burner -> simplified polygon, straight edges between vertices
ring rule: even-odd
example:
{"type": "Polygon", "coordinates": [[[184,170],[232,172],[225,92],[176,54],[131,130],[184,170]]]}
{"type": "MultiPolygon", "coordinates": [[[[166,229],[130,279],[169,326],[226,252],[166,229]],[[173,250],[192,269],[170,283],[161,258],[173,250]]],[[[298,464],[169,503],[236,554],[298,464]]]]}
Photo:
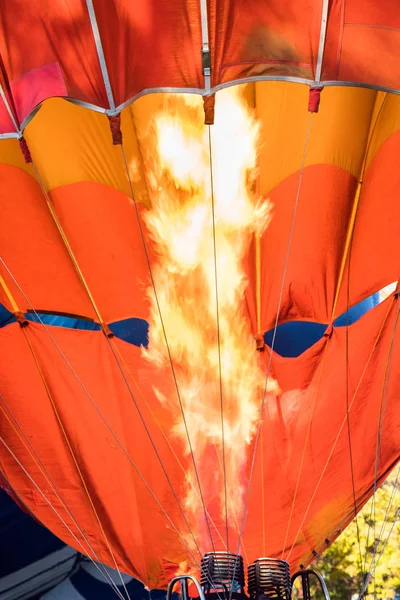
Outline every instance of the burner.
{"type": "Polygon", "coordinates": [[[248,567],[248,591],[249,595],[252,600],[290,600],[291,596],[291,589],[290,568],[288,563],[283,560],[268,558],[259,558],[248,567]]]}
{"type": "Polygon", "coordinates": [[[210,552],[205,554],[201,561],[201,577],[200,582],[206,594],[222,591],[229,593],[243,593],[243,589],[245,584],[243,559],[240,555],[222,551],[220,552],[210,552]]]}

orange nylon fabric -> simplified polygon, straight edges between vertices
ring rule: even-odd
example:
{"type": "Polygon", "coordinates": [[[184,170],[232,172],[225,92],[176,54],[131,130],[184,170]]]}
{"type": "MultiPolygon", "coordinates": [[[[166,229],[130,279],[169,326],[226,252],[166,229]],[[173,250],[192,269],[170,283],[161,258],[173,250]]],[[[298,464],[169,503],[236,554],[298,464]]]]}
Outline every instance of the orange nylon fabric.
{"type": "MultiPolygon", "coordinates": [[[[115,433],[181,535],[189,542],[188,529],[107,341],[101,333],[49,328],[52,336],[85,386],[85,392],[48,335],[40,325],[29,324],[27,333],[102,523],[120,569],[133,573],[152,587],[165,585],[180,563],[194,561],[114,437],[115,433]],[[114,433],[106,425],[93,403],[97,405],[114,433]]],[[[332,541],[354,515],[346,415],[346,390],[345,331],[342,327],[297,359],[273,358],[273,372],[281,382],[282,394],[278,399],[267,397],[264,419],[264,451],[261,458],[259,446],[250,497],[243,544],[247,559],[251,561],[262,554],[260,479],[260,460],[264,461],[266,551],[268,556],[290,555],[292,570],[310,561],[312,550],[323,551],[326,539],[332,541]],[[295,507],[283,548],[292,502],[295,507]],[[300,464],[305,446],[305,459],[300,473],[300,464]],[[301,484],[294,495],[299,475],[301,484]]],[[[22,438],[18,437],[4,414],[10,414],[2,401],[1,426],[2,436],[78,538],[85,543],[62,501],[71,509],[80,527],[84,530],[100,560],[112,565],[112,559],[89,504],[22,331],[16,323],[0,331],[2,363],[5,367],[2,388],[4,398],[18,424],[10,418],[22,438]],[[46,479],[32,456],[33,450],[43,463],[57,490],[46,479]],[[29,436],[32,445],[30,454],[24,435],[29,436]]],[[[389,349],[394,335],[393,365],[399,360],[399,334],[394,325],[399,313],[396,302],[392,297],[349,328],[349,372],[348,391],[357,507],[362,506],[373,489],[376,442],[380,406],[385,406],[378,474],[378,484],[398,459],[399,414],[396,409],[397,379],[390,378],[387,390],[385,380],[389,349]]],[[[168,393],[173,393],[170,378],[146,367],[138,349],[122,342],[114,341],[129,371],[124,371],[147,428],[178,497],[182,498],[188,460],[170,427],[180,413],[172,414],[152,399],[152,385],[157,384],[168,393]],[[151,415],[141,393],[152,408],[151,415]]],[[[3,446],[0,454],[2,471],[14,490],[41,521],[67,542],[82,550],[3,446]]],[[[223,532],[223,524],[213,512],[212,495],[204,478],[203,487],[211,517],[223,532]]],[[[203,551],[209,549],[199,535],[197,522],[189,520],[203,551]]],[[[237,530],[231,527],[231,544],[237,543],[237,530]]],[[[213,529],[215,547],[220,550],[222,543],[213,529]]]]}
{"type": "MultiPolygon", "coordinates": [[[[55,226],[38,183],[34,178],[23,170],[12,166],[1,164],[0,169],[1,184],[0,189],[0,208],[1,214],[0,241],[1,256],[6,266],[1,263],[1,273],[21,310],[50,310],[75,314],[94,318],[94,312],[72,265],[55,226]],[[17,283],[13,279],[8,272],[7,267],[11,272],[17,283]]],[[[1,301],[7,308],[12,309],[1,288],[1,301]]],[[[1,139],[0,146],[4,143],[1,139]]]]}

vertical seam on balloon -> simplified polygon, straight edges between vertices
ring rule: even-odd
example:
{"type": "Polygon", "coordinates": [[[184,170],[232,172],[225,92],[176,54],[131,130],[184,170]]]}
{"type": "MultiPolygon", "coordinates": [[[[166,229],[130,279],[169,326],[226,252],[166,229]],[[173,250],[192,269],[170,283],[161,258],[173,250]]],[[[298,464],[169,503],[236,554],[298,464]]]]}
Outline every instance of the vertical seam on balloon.
{"type": "Polygon", "coordinates": [[[99,29],[93,2],[93,0],[86,0],[86,4],[89,16],[92,31],[94,39],[99,62],[105,88],[111,111],[115,111],[116,108],[110,80],[106,62],[102,43],[99,29]]]}
{"type": "MultiPolygon", "coordinates": [[[[3,259],[0,256],[0,261],[4,266],[28,304],[31,306],[33,312],[41,325],[74,376],[110,432],[113,436],[122,451],[160,509],[165,517],[176,533],[183,545],[191,556],[200,570],[200,565],[194,556],[188,545],[169,515],[164,508],[149,484],[117,435],[88,390],[51,333],[49,329],[35,309],[18,282],[3,259]]],[[[220,596],[218,595],[219,600],[221,600],[220,596]]]]}
{"type": "Polygon", "coordinates": [[[45,389],[58,423],[63,435],[81,481],[90,504],[103,536],[105,541],[113,563],[118,572],[124,589],[129,600],[131,600],[127,590],[110,544],[96,509],[82,472],[68,436],[60,416],[44,374],[26,329],[22,329],[36,366],[45,389]]]}
{"type": "Polygon", "coordinates": [[[257,323],[257,332],[260,336],[262,334],[261,327],[261,237],[259,233],[255,233],[255,238],[256,278],[256,301],[257,323]]]}
{"type": "Polygon", "coordinates": [[[343,41],[344,25],[345,3],[346,0],[342,0],[341,7],[340,24],[340,28],[338,40],[338,47],[336,59],[336,79],[339,79],[340,64],[341,60],[342,48],[343,41]]]}
{"type": "MultiPolygon", "coordinates": [[[[208,19],[207,8],[207,0],[200,0],[201,25],[202,47],[201,49],[203,57],[209,55],[210,51],[209,42],[208,19]]],[[[205,90],[210,90],[211,84],[211,67],[203,68],[204,84],[205,90]]]]}
{"type": "MultiPolygon", "coordinates": [[[[328,456],[312,495],[298,530],[287,558],[289,559],[302,527],[308,514],[310,508],[321,483],[342,431],[347,421],[347,414],[343,419],[343,420],[339,428],[339,430],[328,456]]],[[[349,412],[355,400],[368,367],[377,346],[391,310],[392,304],[391,302],[390,305],[386,313],[382,324],[377,335],[373,346],[363,370],[349,406],[349,412]]]]}
{"type": "MultiPolygon", "coordinates": [[[[83,539],[92,553],[94,557],[99,564],[89,555],[87,551],[68,525],[62,520],[63,524],[85,553],[104,577],[107,582],[108,578],[112,586],[116,588],[115,584],[104,567],[104,573],[100,567],[102,565],[98,556],[75,517],[62,496],[58,488],[54,482],[31,444],[29,439],[4,398],[0,392],[0,398],[7,408],[16,424],[21,431],[21,435],[2,406],[0,406],[0,410],[31,457],[40,470],[47,482],[51,486],[59,501],[63,504],[64,508],[74,523],[83,539]]],[[[125,600],[122,596],[121,592],[117,590],[119,597],[125,600]]],[[[39,492],[43,494],[38,485],[39,492]]],[[[47,502],[51,505],[50,501],[46,499],[47,502]]]]}
{"type": "Polygon", "coordinates": [[[376,126],[381,115],[387,98],[387,92],[380,108],[373,125],[371,120],[371,122],[368,135],[359,176],[351,213],[347,228],[345,244],[343,251],[335,293],[331,317],[331,321],[335,319],[335,314],[339,297],[343,280],[346,264],[349,259],[349,254],[352,246],[352,242],[355,230],[355,224],[361,196],[363,180],[365,172],[368,155],[376,126]]]}
{"type": "Polygon", "coordinates": [[[322,66],[325,44],[327,24],[329,0],[322,0],[321,15],[320,37],[319,42],[318,52],[317,59],[315,77],[315,81],[317,84],[320,83],[321,77],[322,66]]]}

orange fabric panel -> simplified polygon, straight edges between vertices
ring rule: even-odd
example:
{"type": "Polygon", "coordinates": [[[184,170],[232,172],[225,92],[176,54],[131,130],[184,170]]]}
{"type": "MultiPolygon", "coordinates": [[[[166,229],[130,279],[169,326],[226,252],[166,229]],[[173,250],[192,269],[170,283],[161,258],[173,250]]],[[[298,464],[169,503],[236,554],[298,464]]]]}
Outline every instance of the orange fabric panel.
{"type": "MultiPolygon", "coordinates": [[[[65,249],[62,244],[60,236],[54,224],[38,183],[22,169],[2,164],[0,168],[0,240],[1,256],[25,294],[25,298],[1,264],[1,272],[21,311],[31,309],[30,302],[36,310],[49,310],[93,317],[93,310],[65,249]]],[[[8,308],[13,309],[0,289],[1,300],[8,308]]]]}
{"type": "MultiPolygon", "coordinates": [[[[356,188],[356,179],[345,171],[326,164],[312,165],[304,169],[300,186],[300,171],[287,178],[269,194],[272,205],[271,221],[261,239],[261,333],[274,326],[277,313],[296,198],[299,192],[298,204],[279,314],[279,322],[291,320],[309,320],[327,323],[331,318],[338,276],[346,237],[347,225],[356,188]]],[[[246,295],[254,329],[256,328],[255,275],[255,247],[249,251],[247,266],[251,282],[246,295]]]]}
{"type": "MultiPolygon", "coordinates": [[[[382,392],[397,309],[391,298],[349,328],[349,365],[345,362],[346,330],[341,327],[297,359],[285,359],[274,355],[272,374],[278,378],[282,391],[280,398],[267,397],[264,418],[263,469],[259,445],[251,489],[243,541],[245,555],[250,562],[261,555],[280,556],[288,524],[285,557],[294,545],[290,558],[292,569],[309,562],[312,550],[323,551],[326,539],[332,541],[353,516],[353,502],[346,419],[346,373],[349,366],[349,397],[356,494],[359,508],[373,491],[375,446],[380,404],[385,402],[385,416],[378,474],[378,484],[399,458],[399,414],[397,409],[398,381],[393,375],[389,381],[388,396],[384,398],[382,392]],[[305,445],[304,463],[295,500],[294,495],[305,445]],[[261,474],[264,472],[265,504],[262,508],[261,474]],[[265,543],[263,548],[262,511],[264,509],[265,543]],[[289,524],[293,498],[296,509],[289,524]]],[[[186,560],[193,565],[193,560],[125,455],[89,398],[88,393],[97,405],[181,534],[189,541],[188,530],[106,338],[100,333],[50,327],[51,333],[77,375],[85,385],[86,393],[62,358],[47,334],[39,325],[30,324],[26,331],[51,393],[53,400],[116,559],[120,568],[139,577],[152,587],[163,587],[186,560]]],[[[0,331],[2,392],[12,412],[54,481],[63,498],[94,545],[102,561],[113,566],[113,561],[74,464],[24,337],[18,325],[14,324],[0,331]]],[[[153,392],[155,385],[167,395],[176,394],[169,373],[159,372],[144,361],[138,348],[116,340],[112,342],[123,357],[130,373],[123,367],[147,428],[179,499],[184,503],[186,474],[190,462],[172,428],[180,418],[177,403],[171,414],[166,404],[159,402],[153,392]]],[[[0,446],[0,463],[6,478],[30,510],[49,528],[65,541],[82,550],[33,487],[4,447],[0,446]]],[[[46,480],[24,444],[1,412],[1,434],[32,476],[49,494],[49,499],[67,516],[63,503],[46,480]]],[[[216,512],[208,486],[212,485],[213,475],[211,447],[207,462],[198,466],[210,516],[223,530],[224,524],[216,512]]],[[[210,541],[198,529],[198,518],[190,523],[203,551],[210,550],[210,541]]],[[[245,472],[238,475],[238,483],[248,483],[254,441],[247,449],[247,466],[245,472]]],[[[393,365],[400,359],[399,333],[397,329],[394,346],[393,365]]],[[[238,535],[234,528],[230,532],[230,545],[236,547],[238,535]]],[[[222,541],[215,535],[215,549],[223,549],[222,541]]],[[[207,415],[207,400],[204,396],[204,411],[207,415]]],[[[72,530],[78,529],[69,517],[72,530]]],[[[261,356],[268,362],[268,351],[261,356]]]]}
{"type": "Polygon", "coordinates": [[[309,0],[298,0],[294,3],[283,3],[278,0],[269,1],[267,9],[263,0],[219,2],[213,1],[209,3],[211,53],[213,62],[212,83],[214,85],[247,77],[262,76],[288,76],[312,79],[318,50],[322,2],[315,3],[309,0]]]}
{"type": "Polygon", "coordinates": [[[400,79],[396,65],[396,57],[400,50],[400,12],[397,0],[389,0],[383,4],[370,0],[363,2],[356,0],[340,0],[331,3],[330,12],[328,20],[322,74],[322,80],[333,80],[357,82],[395,89],[399,89],[400,79]]]}
{"type": "Polygon", "coordinates": [[[147,290],[150,285],[149,271],[134,204],[126,195],[106,186],[89,182],[82,182],[54,189],[51,193],[52,202],[64,232],[70,244],[103,320],[108,322],[131,317],[148,318],[147,290]]]}
{"type": "Polygon", "coordinates": [[[400,183],[400,163],[399,159],[400,141],[399,131],[385,142],[373,159],[365,175],[360,198],[359,206],[356,217],[354,233],[350,256],[350,285],[348,286],[349,273],[346,269],[338,305],[338,314],[345,309],[347,302],[352,305],[390,283],[399,280],[400,264],[396,249],[400,233],[400,221],[398,197],[398,191],[400,183]]]}
{"type": "Polygon", "coordinates": [[[188,88],[204,88],[204,83],[201,67],[201,44],[200,3],[183,0],[175,0],[171,2],[143,0],[138,0],[134,3],[123,0],[116,0],[111,4],[99,0],[95,0],[94,4],[116,104],[120,104],[136,95],[144,89],[165,87],[188,88]]]}
{"type": "MultiPolygon", "coordinates": [[[[186,536],[188,531],[145,429],[106,339],[100,331],[89,335],[79,335],[86,332],[50,327],[52,335],[86,388],[85,392],[41,326],[30,324],[26,331],[51,392],[52,397],[106,536],[118,565],[123,572],[131,573],[154,587],[167,585],[169,576],[162,564],[174,564],[176,569],[188,552],[116,440],[116,436],[181,534],[186,536]],[[89,398],[89,394],[115,434],[109,429],[89,398]]],[[[2,393],[18,422],[55,484],[55,490],[46,479],[24,444],[17,436],[2,413],[0,417],[2,435],[37,484],[48,492],[50,501],[61,514],[81,541],[80,529],[85,532],[101,562],[114,566],[112,557],[68,448],[67,444],[35,366],[23,333],[16,323],[0,331],[2,393]],[[78,521],[79,529],[68,514],[62,499],[78,521]]],[[[168,435],[171,417],[155,402],[152,387],[158,380],[158,375],[141,364],[139,348],[116,341],[130,370],[140,382],[140,392],[131,381],[132,390],[152,439],[165,464],[173,487],[179,492],[184,480],[184,470],[187,460],[180,451],[181,468],[145,405],[141,393],[147,398],[168,435]]],[[[0,444],[0,465],[7,479],[29,508],[46,526],[67,543],[82,551],[77,543],[4,447],[0,444]]],[[[176,453],[180,446],[172,439],[176,453]]],[[[170,381],[164,374],[164,382],[170,381]]]]}
{"type": "MultiPolygon", "coordinates": [[[[107,107],[107,99],[85,0],[70,0],[67,4],[62,0],[41,0],[32,4],[23,0],[6,0],[1,5],[0,13],[1,19],[0,52],[8,79],[14,86],[13,92],[14,101],[18,101],[25,77],[31,76],[29,89],[23,88],[25,97],[29,94],[32,98],[31,109],[43,100],[46,86],[54,84],[54,74],[51,72],[51,79],[42,79],[40,69],[46,66],[55,65],[60,69],[61,82],[65,84],[67,96],[107,107]]],[[[28,115],[19,113],[20,122],[28,115]]]]}
{"type": "MultiPolygon", "coordinates": [[[[324,338],[298,358],[283,358],[273,354],[272,373],[277,377],[283,392],[278,400],[267,399],[263,424],[264,430],[264,456],[258,452],[254,480],[250,496],[244,544],[251,545],[256,537],[261,538],[262,508],[260,489],[262,470],[264,475],[265,500],[264,513],[267,556],[288,557],[293,571],[313,559],[312,550],[322,553],[327,547],[325,540],[332,542],[354,517],[354,509],[346,411],[346,393],[348,395],[356,500],[358,511],[374,491],[376,445],[380,409],[384,410],[381,429],[383,440],[379,456],[378,485],[400,458],[400,414],[398,410],[398,380],[392,370],[387,388],[385,381],[393,335],[394,341],[391,365],[397,364],[400,357],[400,333],[398,327],[398,306],[392,297],[365,315],[348,329],[349,365],[346,364],[346,327],[334,329],[331,338],[324,338]],[[295,509],[290,520],[292,503],[295,509]],[[283,549],[287,530],[286,548],[283,549]],[[311,430],[307,436],[311,419],[311,430]],[[348,392],[346,381],[348,372],[348,392]],[[304,461],[301,467],[304,448],[304,461]]],[[[264,357],[268,364],[268,351],[264,357]]]]}

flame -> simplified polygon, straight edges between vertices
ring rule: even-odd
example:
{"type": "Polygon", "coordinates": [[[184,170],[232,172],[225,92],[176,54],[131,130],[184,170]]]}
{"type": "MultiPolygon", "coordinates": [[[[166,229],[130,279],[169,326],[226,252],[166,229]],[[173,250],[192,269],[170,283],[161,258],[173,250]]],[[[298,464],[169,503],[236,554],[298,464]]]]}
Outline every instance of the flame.
{"type": "MultiPolygon", "coordinates": [[[[153,167],[150,174],[151,209],[145,215],[146,224],[159,257],[153,268],[153,275],[163,322],[152,289],[148,291],[151,305],[149,347],[143,350],[146,359],[161,367],[170,365],[163,328],[164,324],[186,422],[186,428],[174,393],[167,397],[161,390],[155,390],[159,400],[175,408],[176,420],[174,431],[182,440],[189,455],[187,427],[201,485],[199,491],[194,468],[187,475],[186,508],[192,513],[195,523],[199,523],[203,513],[201,495],[215,523],[223,524],[225,517],[225,488],[222,465],[222,438],[219,364],[212,207],[214,202],[217,267],[221,376],[224,428],[225,461],[229,517],[230,523],[237,526],[243,506],[245,467],[258,422],[261,396],[264,390],[265,376],[261,368],[244,302],[247,283],[243,263],[254,234],[261,235],[270,220],[270,202],[257,198],[255,191],[256,163],[260,128],[236,89],[220,91],[217,97],[215,124],[210,128],[205,127],[202,101],[196,96],[170,96],[163,110],[154,117],[153,167]],[[212,171],[210,167],[210,144],[212,149],[212,171]]],[[[268,385],[268,392],[278,391],[272,379],[268,385]]]]}

